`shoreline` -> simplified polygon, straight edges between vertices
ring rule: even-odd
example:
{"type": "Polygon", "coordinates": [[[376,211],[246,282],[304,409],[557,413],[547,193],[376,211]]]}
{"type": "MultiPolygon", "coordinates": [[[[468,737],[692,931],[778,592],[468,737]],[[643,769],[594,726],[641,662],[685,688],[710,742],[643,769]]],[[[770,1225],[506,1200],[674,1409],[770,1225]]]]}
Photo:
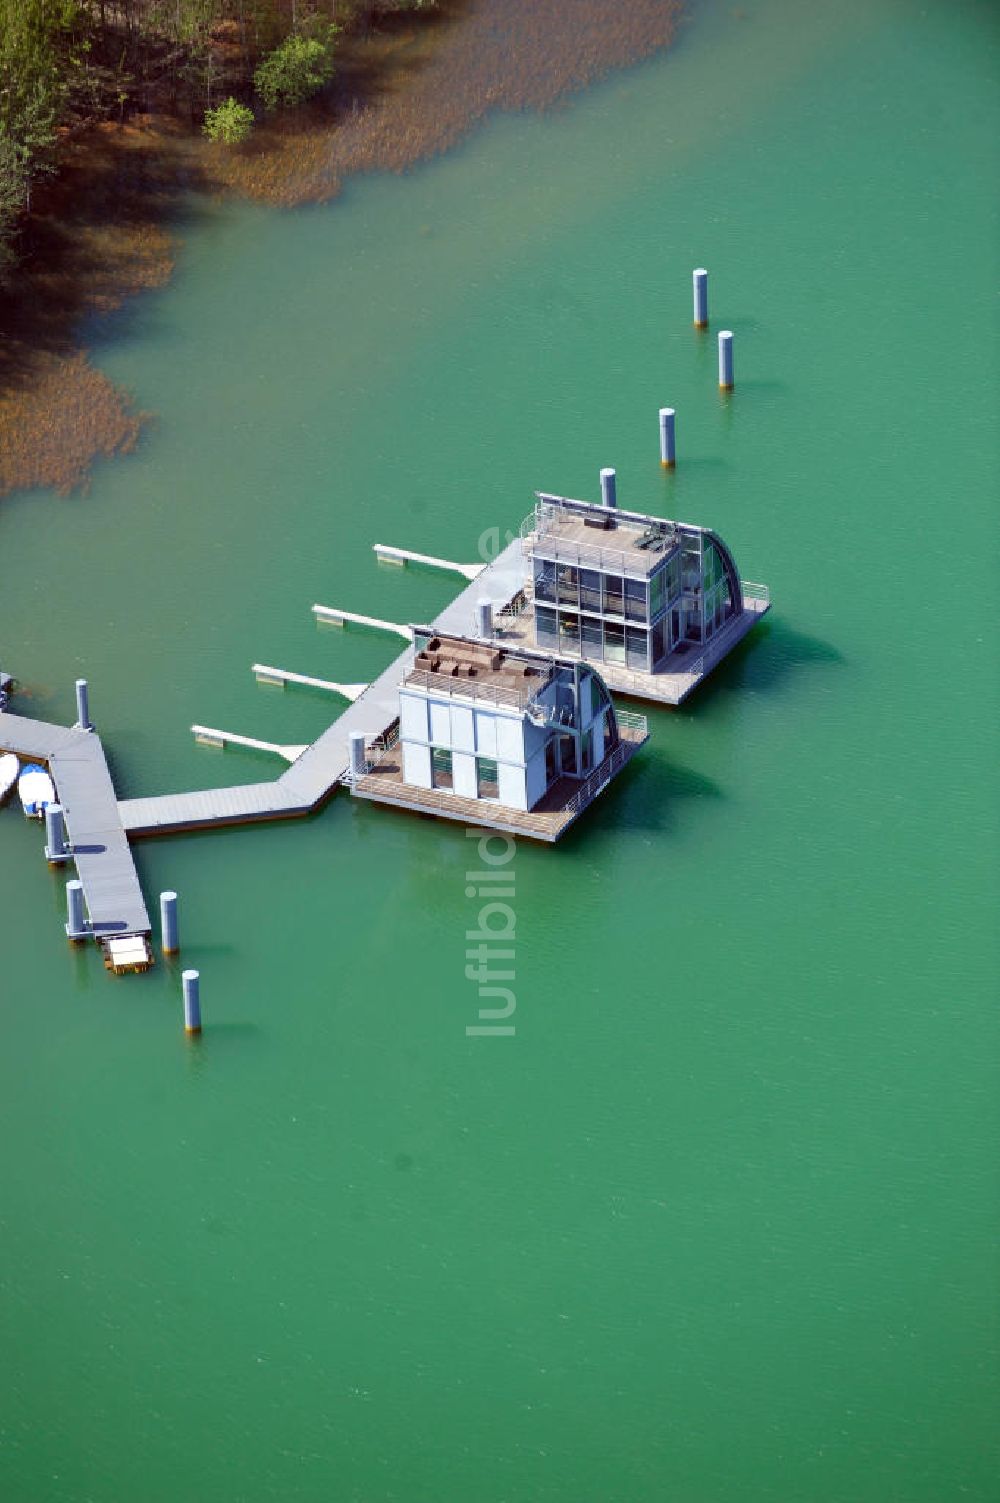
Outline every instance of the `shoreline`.
{"type": "Polygon", "coordinates": [[[84,318],[117,309],[136,293],[164,285],[172,274],[176,219],[183,194],[237,195],[283,207],[331,200],[350,176],[367,171],[399,171],[451,149],[491,113],[547,109],[608,75],[671,45],[682,13],[681,0],[578,0],[569,16],[560,0],[453,0],[430,18],[388,25],[344,44],[329,99],[262,122],[246,146],[224,149],[169,116],[139,116],[124,125],[100,124],[64,143],[61,175],[43,191],[24,236],[25,260],[13,291],[0,302],[0,494],[46,486],[66,494],[85,485],[92,461],[134,449],[148,418],[91,363],[78,332],[84,318]]]}

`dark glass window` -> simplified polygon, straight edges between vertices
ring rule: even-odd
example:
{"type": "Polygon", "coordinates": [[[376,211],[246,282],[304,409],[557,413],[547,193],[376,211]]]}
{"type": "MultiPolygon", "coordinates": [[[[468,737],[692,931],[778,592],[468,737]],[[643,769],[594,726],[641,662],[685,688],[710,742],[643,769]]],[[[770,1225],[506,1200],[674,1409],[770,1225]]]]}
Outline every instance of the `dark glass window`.
{"type": "Polygon", "coordinates": [[[648,632],[629,626],[626,630],[627,664],[630,668],[642,670],[648,669],[648,632]]]}
{"type": "Polygon", "coordinates": [[[650,578],[650,619],[654,620],[665,607],[667,600],[667,568],[662,568],[650,578]]]}
{"type": "Polygon", "coordinates": [[[548,562],[536,558],[534,564],[534,592],[536,600],[554,602],[556,598],[555,566],[548,562]]]}
{"type": "Polygon", "coordinates": [[[560,766],[563,772],[576,776],[576,758],[575,739],[571,736],[560,736],[559,743],[560,766]]]}
{"type": "Polygon", "coordinates": [[[603,657],[603,633],[601,620],[590,617],[584,615],[581,619],[581,648],[582,656],[593,661],[601,661],[603,657]]]}
{"type": "Polygon", "coordinates": [[[647,607],[647,589],[645,580],[638,580],[626,579],[624,583],[625,601],[625,614],[627,619],[634,621],[644,621],[648,620],[647,607]]]}
{"type": "Polygon", "coordinates": [[[605,662],[621,664],[625,662],[625,650],[624,627],[606,622],[604,630],[605,640],[605,662]]]}
{"type": "Polygon", "coordinates": [[[620,576],[604,575],[603,579],[604,591],[604,610],[606,614],[620,616],[624,615],[624,598],[623,581],[620,576]]]}
{"type": "Polygon", "coordinates": [[[558,647],[557,617],[556,610],[538,606],[535,611],[536,637],[538,645],[552,647],[558,647]]]}
{"type": "Polygon", "coordinates": [[[580,590],[580,602],[582,610],[600,613],[602,607],[601,584],[601,577],[599,573],[593,570],[581,569],[579,574],[580,590]]]}
{"type": "Polygon", "coordinates": [[[449,789],[453,788],[452,763],[452,751],[441,748],[431,748],[432,768],[432,784],[434,788],[449,789]]]}
{"type": "Polygon", "coordinates": [[[578,615],[560,609],[559,616],[559,641],[562,649],[574,652],[579,650],[580,624],[580,619],[578,615]]]}
{"type": "Polygon", "coordinates": [[[498,765],[495,760],[486,758],[476,758],[477,784],[477,794],[479,798],[491,799],[499,797],[498,772],[498,765]]]}
{"type": "Polygon", "coordinates": [[[558,568],[557,580],[558,596],[559,603],[577,607],[579,602],[577,568],[561,565],[558,568]]]}

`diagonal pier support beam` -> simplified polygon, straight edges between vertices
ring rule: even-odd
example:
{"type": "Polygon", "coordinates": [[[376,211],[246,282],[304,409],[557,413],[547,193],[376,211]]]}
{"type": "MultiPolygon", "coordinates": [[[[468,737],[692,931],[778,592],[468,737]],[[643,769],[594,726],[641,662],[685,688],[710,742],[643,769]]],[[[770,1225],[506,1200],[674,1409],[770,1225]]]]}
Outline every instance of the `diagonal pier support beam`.
{"type": "Polygon", "coordinates": [[[294,762],[307,748],[303,745],[283,745],[196,724],[190,727],[196,739],[201,744],[224,748],[228,745],[235,745],[271,753],[279,756],[289,763],[294,762]]]}
{"type": "Polygon", "coordinates": [[[353,702],[369,687],[369,683],[343,683],[325,680],[266,665],[254,663],[252,670],[258,682],[283,687],[287,682],[328,691],[353,702]]]}
{"type": "Polygon", "coordinates": [[[398,635],[409,641],[413,640],[412,627],[353,612],[329,607],[314,603],[311,611],[320,623],[344,627],[348,624],[354,624],[398,635]]]}
{"type": "Polygon", "coordinates": [[[377,543],[372,546],[380,562],[403,566],[411,562],[430,568],[457,573],[470,581],[475,580],[487,567],[486,562],[465,564],[387,545],[377,543]]]}

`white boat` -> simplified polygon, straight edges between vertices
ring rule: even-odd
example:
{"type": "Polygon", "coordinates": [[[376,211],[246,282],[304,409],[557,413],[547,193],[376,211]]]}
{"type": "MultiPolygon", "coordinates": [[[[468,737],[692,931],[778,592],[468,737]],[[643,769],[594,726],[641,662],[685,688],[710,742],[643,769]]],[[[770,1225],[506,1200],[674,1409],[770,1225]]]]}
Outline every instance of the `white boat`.
{"type": "Polygon", "coordinates": [[[49,775],[41,765],[31,763],[25,765],[18,778],[18,792],[26,817],[41,819],[48,804],[56,801],[55,789],[49,775]]]}
{"type": "Polygon", "coordinates": [[[18,779],[20,768],[19,758],[12,753],[0,754],[0,805],[4,802],[18,779]]]}

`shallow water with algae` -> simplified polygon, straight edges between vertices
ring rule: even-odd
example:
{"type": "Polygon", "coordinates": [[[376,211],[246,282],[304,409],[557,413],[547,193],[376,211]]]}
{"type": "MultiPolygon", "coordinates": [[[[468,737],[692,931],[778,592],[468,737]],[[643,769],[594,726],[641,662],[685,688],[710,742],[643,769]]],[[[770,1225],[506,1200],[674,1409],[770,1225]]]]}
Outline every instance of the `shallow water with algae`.
{"type": "Polygon", "coordinates": [[[408,621],[430,617],[454,592],[446,577],[376,568],[373,541],[470,558],[485,528],[516,528],[536,487],[593,496],[601,464],[617,465],[621,503],[715,526],[775,601],[770,618],[680,713],[650,711],[652,742],[560,847],[516,850],[516,1036],[475,1040],[476,989],[464,976],[474,845],[455,828],[337,799],[312,821],[138,844],[145,893],[180,890],[185,964],[201,969],[206,1032],[193,1048],[181,1031],[178,963],[118,981],[61,941],[62,883],[43,866],[39,829],[0,812],[3,1020],[0,1479],[18,1503],[197,1499],[609,1503],[670,1499],[878,1503],[997,1498],[997,751],[996,367],[983,368],[995,263],[996,19],[989,5],[850,0],[833,12],[766,0],[738,12],[710,2],[696,8],[674,50],[547,116],[501,120],[409,177],[358,180],[335,205],[279,214],[249,205],[191,205],[175,280],[90,331],[98,365],[158,416],[135,455],[97,468],[86,496],[17,495],[1,505],[3,662],[26,682],[25,712],[68,721],[81,671],[123,795],[257,779],[270,764],[192,745],[193,720],[287,742],[311,739],[331,716],[321,694],[258,688],[253,660],[343,680],[374,674],[394,652],[390,639],[314,628],[314,600],[408,621]],[[713,325],[736,331],[737,391],[716,392],[713,341],[690,330],[690,268],[711,268],[713,325]],[[657,467],[656,408],[678,408],[678,471],[657,467]]]}

